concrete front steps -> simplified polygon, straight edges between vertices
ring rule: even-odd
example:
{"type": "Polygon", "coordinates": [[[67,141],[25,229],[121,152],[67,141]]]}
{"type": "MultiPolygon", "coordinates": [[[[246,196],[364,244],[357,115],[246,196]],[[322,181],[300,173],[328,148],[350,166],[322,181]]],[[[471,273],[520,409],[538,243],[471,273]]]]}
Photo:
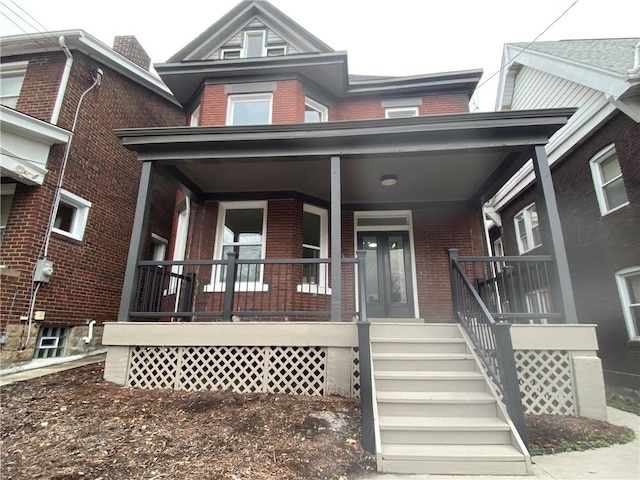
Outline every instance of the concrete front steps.
{"type": "Polygon", "coordinates": [[[464,334],[458,325],[397,322],[388,318],[387,323],[379,321],[371,324],[371,345],[375,393],[378,447],[378,471],[392,473],[526,475],[531,472],[530,459],[502,405],[497,399],[464,334]]]}

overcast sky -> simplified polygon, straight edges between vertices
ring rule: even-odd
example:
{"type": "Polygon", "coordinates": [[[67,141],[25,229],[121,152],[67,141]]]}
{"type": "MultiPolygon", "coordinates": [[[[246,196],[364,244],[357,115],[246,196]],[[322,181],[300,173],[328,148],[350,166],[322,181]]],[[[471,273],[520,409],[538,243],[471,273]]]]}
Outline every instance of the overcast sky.
{"type": "MultiPolygon", "coordinates": [[[[554,40],[577,38],[595,38],[640,37],[640,1],[635,0],[503,0],[271,0],[272,4],[337,51],[348,51],[349,73],[384,75],[407,75],[476,69],[485,70],[476,99],[480,111],[493,111],[498,77],[481,84],[499,69],[504,42],[529,42],[542,32],[570,6],[576,4],[539,39],[554,40]]],[[[150,55],[153,63],[162,63],[237,4],[240,0],[183,0],[179,1],[115,0],[92,1],[82,0],[0,0],[0,32],[4,35],[19,34],[43,29],[23,11],[27,11],[48,30],[82,29],[110,46],[115,35],[135,35],[150,55]]]]}

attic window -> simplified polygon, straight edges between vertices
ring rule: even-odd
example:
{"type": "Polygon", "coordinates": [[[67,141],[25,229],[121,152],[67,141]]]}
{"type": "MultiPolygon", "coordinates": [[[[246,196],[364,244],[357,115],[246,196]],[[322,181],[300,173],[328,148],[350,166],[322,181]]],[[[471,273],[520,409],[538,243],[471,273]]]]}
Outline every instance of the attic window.
{"type": "Polygon", "coordinates": [[[276,47],[268,47],[266,50],[267,56],[271,57],[272,56],[282,56],[286,54],[286,46],[278,46],[276,47]]]}
{"type": "Polygon", "coordinates": [[[240,58],[241,56],[241,50],[239,49],[229,49],[225,50],[222,50],[221,55],[222,60],[229,59],[233,59],[240,58]]]}
{"type": "Polygon", "coordinates": [[[265,31],[251,31],[245,32],[244,39],[244,53],[243,57],[249,58],[256,57],[260,57],[265,56],[265,31]]]}
{"type": "Polygon", "coordinates": [[[398,118],[413,117],[418,116],[418,107],[400,107],[396,108],[387,108],[385,111],[385,118],[398,118]]]}

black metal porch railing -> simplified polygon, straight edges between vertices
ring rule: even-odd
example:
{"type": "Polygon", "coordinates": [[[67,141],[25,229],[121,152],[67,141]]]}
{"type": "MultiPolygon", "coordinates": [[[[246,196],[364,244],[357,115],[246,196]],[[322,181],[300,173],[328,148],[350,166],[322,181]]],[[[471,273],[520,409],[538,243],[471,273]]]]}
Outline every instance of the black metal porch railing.
{"type": "MultiPolygon", "coordinates": [[[[138,261],[133,308],[128,315],[133,319],[162,319],[229,321],[234,319],[289,320],[326,320],[332,314],[331,260],[311,258],[299,259],[239,259],[233,251],[226,260],[138,261]]],[[[343,320],[351,320],[359,316],[356,306],[355,278],[358,258],[342,258],[340,263],[341,289],[341,312],[343,320]]]]}
{"type": "Polygon", "coordinates": [[[556,287],[553,283],[553,257],[548,255],[538,255],[536,256],[508,256],[496,257],[470,256],[458,257],[457,262],[470,280],[494,318],[500,320],[506,320],[510,323],[556,323],[563,320],[563,315],[556,310],[553,299],[553,294],[556,287]]]}
{"type": "Polygon", "coordinates": [[[456,319],[463,327],[474,345],[476,353],[485,366],[488,374],[500,390],[509,415],[525,444],[528,445],[528,437],[510,333],[510,323],[505,321],[497,322],[467,275],[458,258],[457,250],[450,248],[449,253],[453,308],[456,319]]]}

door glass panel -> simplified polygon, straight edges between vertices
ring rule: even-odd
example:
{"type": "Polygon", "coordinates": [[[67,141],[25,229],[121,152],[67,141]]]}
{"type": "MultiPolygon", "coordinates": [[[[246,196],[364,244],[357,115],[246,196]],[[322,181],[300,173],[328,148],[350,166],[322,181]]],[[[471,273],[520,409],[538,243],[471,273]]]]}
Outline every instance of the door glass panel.
{"type": "Polygon", "coordinates": [[[376,237],[372,236],[364,236],[362,239],[363,247],[366,252],[366,289],[367,303],[379,303],[380,299],[378,277],[378,246],[376,237]]]}
{"type": "Polygon", "coordinates": [[[389,243],[389,259],[391,280],[390,291],[392,304],[407,304],[407,290],[405,270],[404,244],[402,236],[389,236],[388,245],[389,243]]]}

